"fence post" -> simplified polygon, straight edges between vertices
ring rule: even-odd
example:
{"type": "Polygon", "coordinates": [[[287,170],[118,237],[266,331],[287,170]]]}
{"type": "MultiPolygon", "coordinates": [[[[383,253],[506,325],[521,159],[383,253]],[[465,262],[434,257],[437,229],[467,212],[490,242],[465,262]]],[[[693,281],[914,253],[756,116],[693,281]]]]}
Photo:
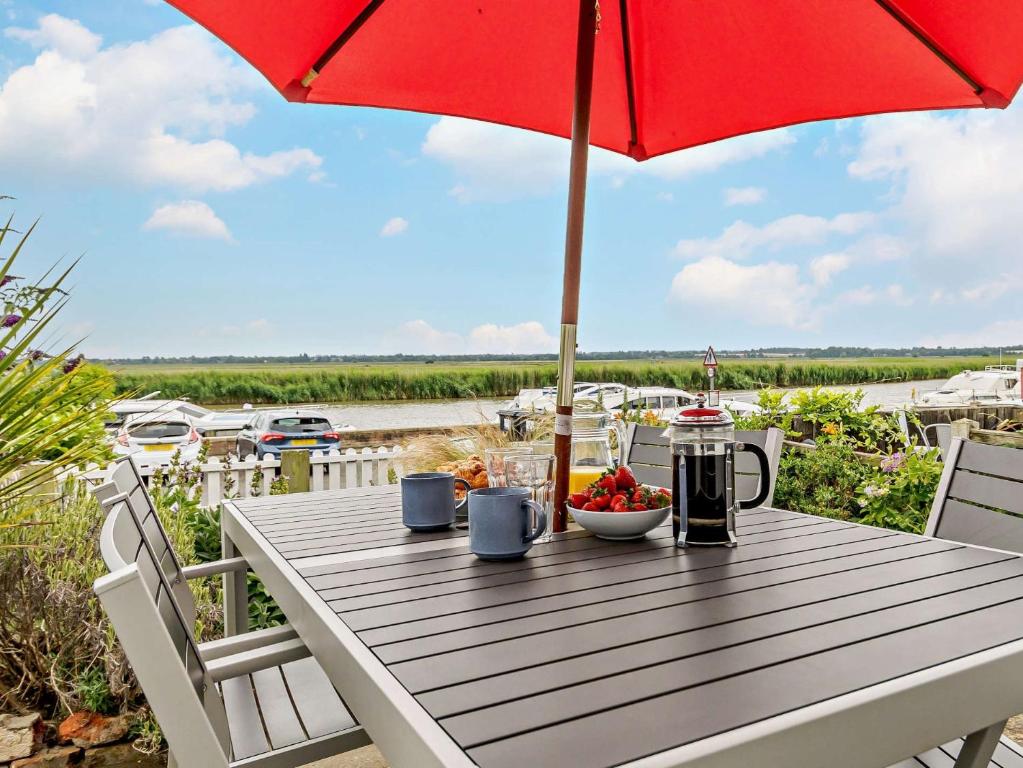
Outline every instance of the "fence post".
{"type": "Polygon", "coordinates": [[[281,473],[288,477],[288,493],[308,492],[310,488],[310,455],[308,451],[287,450],[281,453],[281,473]]]}
{"type": "Polygon", "coordinates": [[[969,440],[972,431],[979,428],[979,423],[970,419],[963,419],[953,421],[951,425],[951,436],[954,438],[961,438],[965,440],[969,440]]]}

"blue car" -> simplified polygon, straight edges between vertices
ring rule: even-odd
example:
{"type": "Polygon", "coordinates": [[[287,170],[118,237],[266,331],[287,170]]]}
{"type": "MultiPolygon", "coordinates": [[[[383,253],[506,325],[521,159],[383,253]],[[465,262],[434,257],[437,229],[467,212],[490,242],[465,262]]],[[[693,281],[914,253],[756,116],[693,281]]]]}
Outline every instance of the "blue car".
{"type": "Polygon", "coordinates": [[[243,458],[253,454],[260,458],[268,457],[279,458],[284,450],[327,451],[340,448],[340,435],[325,416],[313,411],[259,411],[238,434],[236,443],[238,455],[243,458]]]}

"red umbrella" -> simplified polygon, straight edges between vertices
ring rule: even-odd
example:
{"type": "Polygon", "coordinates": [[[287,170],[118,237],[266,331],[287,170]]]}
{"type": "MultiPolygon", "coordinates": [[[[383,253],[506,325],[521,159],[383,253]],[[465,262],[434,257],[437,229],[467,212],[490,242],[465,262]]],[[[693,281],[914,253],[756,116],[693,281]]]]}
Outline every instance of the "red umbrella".
{"type": "MultiPolygon", "coordinates": [[[[1007,106],[1023,80],[1023,3],[992,0],[603,0],[372,0],[168,0],[237,50],[290,101],[384,107],[477,118],[572,138],[559,377],[558,414],[571,415],[587,154],[590,143],[642,160],[668,152],[742,134],[813,120],[908,110],[1007,106]]],[[[562,529],[571,421],[561,417],[555,431],[559,461],[556,529],[562,529]]]]}

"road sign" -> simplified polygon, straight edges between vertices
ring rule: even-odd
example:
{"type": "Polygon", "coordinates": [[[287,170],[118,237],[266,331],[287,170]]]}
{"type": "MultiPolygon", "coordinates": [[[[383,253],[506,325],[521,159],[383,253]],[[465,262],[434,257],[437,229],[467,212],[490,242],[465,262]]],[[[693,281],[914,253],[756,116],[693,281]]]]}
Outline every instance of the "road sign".
{"type": "Polygon", "coordinates": [[[715,353],[711,345],[708,349],[704,359],[703,364],[705,367],[712,368],[716,367],[718,363],[715,353]]]}

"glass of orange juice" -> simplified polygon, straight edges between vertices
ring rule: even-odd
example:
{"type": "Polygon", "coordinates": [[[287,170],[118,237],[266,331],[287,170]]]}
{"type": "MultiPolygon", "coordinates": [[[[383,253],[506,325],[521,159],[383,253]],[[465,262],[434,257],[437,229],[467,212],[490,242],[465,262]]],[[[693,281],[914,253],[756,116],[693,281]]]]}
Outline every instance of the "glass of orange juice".
{"type": "Polygon", "coordinates": [[[573,494],[581,492],[588,486],[600,478],[601,475],[606,471],[606,467],[601,466],[579,465],[574,465],[570,467],[569,476],[569,493],[573,494]]]}

